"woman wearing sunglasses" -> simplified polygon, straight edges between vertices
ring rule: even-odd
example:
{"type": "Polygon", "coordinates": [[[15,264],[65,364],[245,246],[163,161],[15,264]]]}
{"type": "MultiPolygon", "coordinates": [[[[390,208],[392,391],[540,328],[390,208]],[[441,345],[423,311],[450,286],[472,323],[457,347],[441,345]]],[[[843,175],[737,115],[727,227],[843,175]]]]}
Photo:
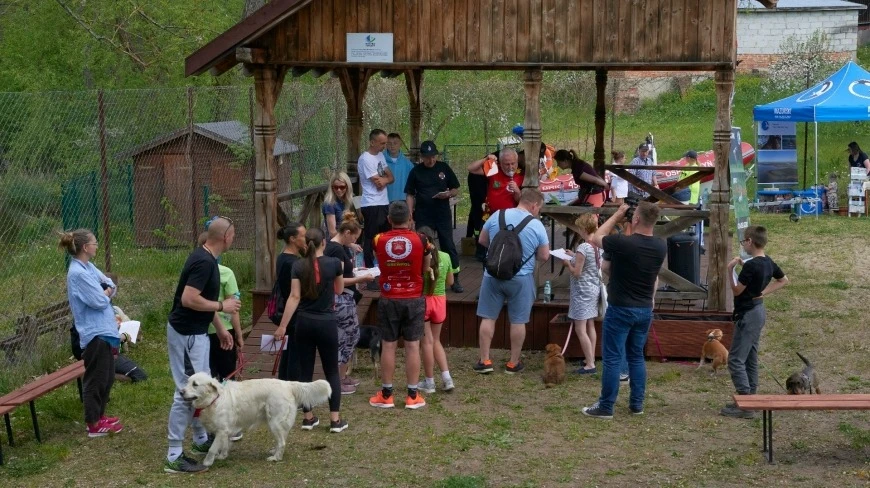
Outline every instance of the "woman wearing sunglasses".
{"type": "Polygon", "coordinates": [[[338,228],[342,222],[342,217],[345,212],[354,211],[353,198],[353,192],[349,176],[345,172],[340,172],[333,175],[325,195],[322,207],[322,213],[324,217],[325,227],[325,231],[330,239],[335,236],[338,228]]]}

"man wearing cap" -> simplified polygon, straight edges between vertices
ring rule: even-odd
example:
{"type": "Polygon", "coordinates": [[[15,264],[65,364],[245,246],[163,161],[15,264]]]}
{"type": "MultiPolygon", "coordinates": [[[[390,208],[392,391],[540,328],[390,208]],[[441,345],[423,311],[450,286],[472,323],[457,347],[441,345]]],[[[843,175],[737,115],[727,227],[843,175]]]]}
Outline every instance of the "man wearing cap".
{"type": "MultiPolygon", "coordinates": [[[[673,193],[672,196],[684,204],[697,205],[700,193],[700,180],[693,183],[689,186],[673,193]]],[[[697,152],[693,150],[689,150],[684,154],[685,164],[684,166],[698,166],[697,152]]],[[[682,180],[694,174],[694,171],[687,171],[683,170],[679,176],[678,181],[682,180]]]]}
{"type": "Polygon", "coordinates": [[[429,226],[438,236],[440,248],[450,256],[454,277],[453,292],[460,293],[464,291],[458,280],[458,273],[460,269],[459,260],[452,233],[452,221],[449,200],[457,194],[460,185],[457,177],[449,165],[436,159],[439,153],[434,142],[427,140],[422,143],[420,149],[421,163],[414,167],[409,174],[404,190],[408,207],[412,213],[415,227],[429,226]]]}
{"type": "MultiPolygon", "coordinates": [[[[656,163],[648,156],[650,148],[647,143],[639,145],[636,157],[629,163],[633,166],[652,166],[656,163]]],[[[650,169],[630,169],[629,172],[654,187],[658,188],[658,184],[656,174],[656,170],[650,169]]],[[[649,193],[639,188],[632,186],[633,192],[639,194],[644,199],[649,197],[649,193]]]]}

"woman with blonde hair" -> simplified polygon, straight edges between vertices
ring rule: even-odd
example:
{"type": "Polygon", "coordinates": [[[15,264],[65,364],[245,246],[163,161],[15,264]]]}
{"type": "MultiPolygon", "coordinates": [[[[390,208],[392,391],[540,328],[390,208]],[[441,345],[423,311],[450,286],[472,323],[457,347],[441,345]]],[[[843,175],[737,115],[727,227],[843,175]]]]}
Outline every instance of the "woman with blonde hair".
{"type": "Polygon", "coordinates": [[[71,257],[67,278],[67,292],[74,325],[78,333],[85,367],[82,395],[88,437],[100,437],[119,432],[123,429],[117,417],[106,416],[105,410],[115,377],[115,360],[121,340],[110,298],[116,294],[116,284],[92,264],[98,248],[96,237],[87,228],[62,233],[59,244],[71,257]]]}
{"type": "Polygon", "coordinates": [[[330,239],[336,235],[338,227],[341,225],[343,216],[346,212],[353,212],[354,208],[353,199],[354,195],[349,176],[343,172],[339,172],[332,175],[324,197],[324,202],[322,206],[322,213],[324,217],[325,227],[325,231],[330,239]]]}
{"type": "Polygon", "coordinates": [[[571,273],[570,286],[570,299],[568,317],[573,321],[576,334],[580,342],[585,359],[585,364],[576,372],[580,374],[591,374],[596,372],[595,361],[595,347],[597,336],[593,320],[598,316],[598,304],[601,284],[599,270],[601,261],[600,256],[600,250],[588,242],[590,236],[594,234],[598,228],[597,216],[592,214],[584,214],[577,219],[575,224],[580,230],[579,235],[585,241],[577,247],[572,259],[562,261],[571,273]]]}

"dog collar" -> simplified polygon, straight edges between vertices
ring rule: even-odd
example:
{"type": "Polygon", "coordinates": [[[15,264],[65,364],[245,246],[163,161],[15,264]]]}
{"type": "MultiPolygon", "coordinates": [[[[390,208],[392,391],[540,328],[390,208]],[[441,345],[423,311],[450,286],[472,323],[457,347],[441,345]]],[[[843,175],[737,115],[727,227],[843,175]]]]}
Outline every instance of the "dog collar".
{"type": "Polygon", "coordinates": [[[220,396],[219,393],[215,398],[210,404],[205,407],[201,408],[196,408],[193,416],[194,418],[198,418],[203,410],[204,410],[212,406],[217,400],[220,396]]]}

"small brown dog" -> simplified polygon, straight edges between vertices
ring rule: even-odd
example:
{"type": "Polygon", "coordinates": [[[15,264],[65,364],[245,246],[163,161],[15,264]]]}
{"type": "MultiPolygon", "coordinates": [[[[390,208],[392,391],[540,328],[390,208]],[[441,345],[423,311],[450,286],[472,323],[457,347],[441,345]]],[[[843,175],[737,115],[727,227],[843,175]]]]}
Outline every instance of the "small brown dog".
{"type": "Polygon", "coordinates": [[[786,381],[786,387],[787,393],[791,395],[812,394],[814,389],[815,394],[821,394],[819,387],[819,380],[817,375],[811,362],[798,352],[797,354],[806,366],[801,371],[793,373],[786,381]]]}
{"type": "Polygon", "coordinates": [[[564,381],[566,374],[566,364],[559,345],[551,343],[547,345],[545,349],[546,353],[544,364],[543,382],[547,388],[560,384],[564,381]]]}
{"type": "Polygon", "coordinates": [[[719,367],[726,365],[728,360],[728,351],[720,341],[723,336],[721,329],[711,329],[706,332],[707,336],[707,340],[702,347],[701,356],[698,369],[704,366],[706,358],[712,359],[712,374],[716,374],[719,367]]]}

